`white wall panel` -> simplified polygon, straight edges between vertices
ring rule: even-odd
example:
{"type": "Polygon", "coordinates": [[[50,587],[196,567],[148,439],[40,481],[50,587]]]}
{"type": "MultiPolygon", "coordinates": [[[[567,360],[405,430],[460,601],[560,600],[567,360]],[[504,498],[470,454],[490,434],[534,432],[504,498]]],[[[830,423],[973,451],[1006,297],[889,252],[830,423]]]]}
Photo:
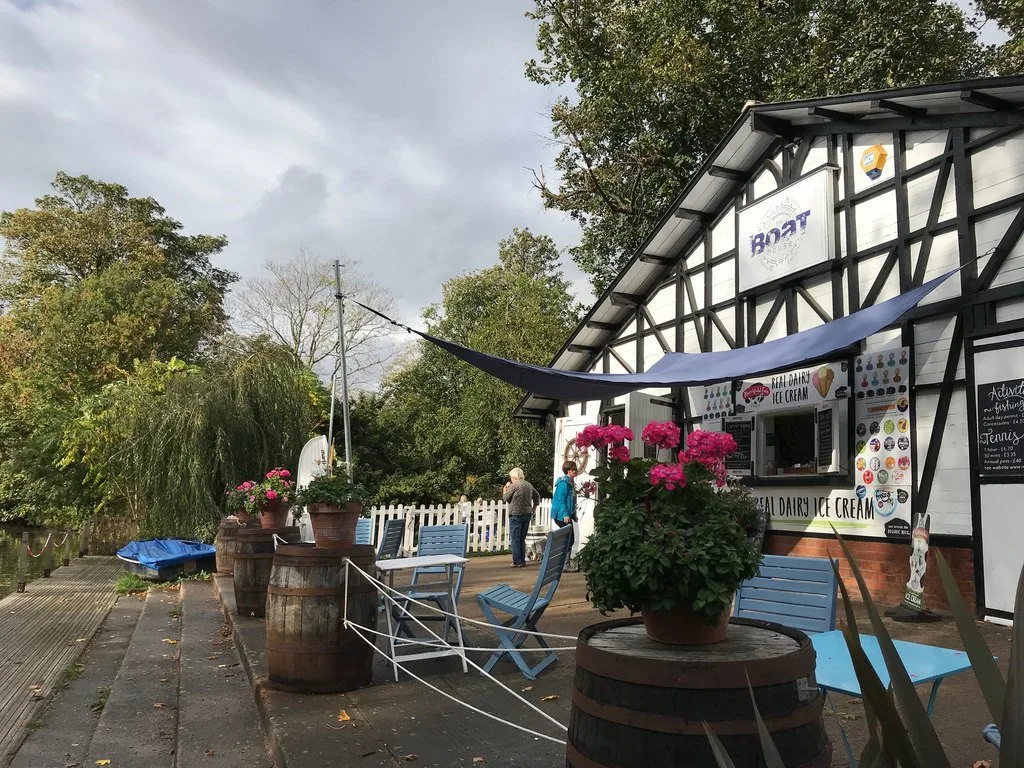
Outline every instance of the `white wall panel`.
{"type": "Polygon", "coordinates": [[[754,199],[756,200],[776,190],[778,186],[772,173],[767,170],[763,170],[753,178],[753,189],[754,199]]]}
{"type": "Polygon", "coordinates": [[[730,259],[725,262],[712,267],[712,303],[716,304],[731,300],[735,297],[736,288],[735,273],[736,268],[735,259],[730,259]]]}
{"type": "Polygon", "coordinates": [[[1002,323],[1022,319],[1024,319],[1024,299],[1017,299],[1012,301],[1000,302],[996,305],[996,321],[1002,323]]]}
{"type": "Polygon", "coordinates": [[[897,234],[897,223],[894,213],[896,209],[896,200],[894,190],[855,204],[854,209],[857,248],[860,252],[881,243],[888,242],[896,238],[897,234]]]}
{"type": "Polygon", "coordinates": [[[730,206],[725,214],[712,231],[712,256],[718,256],[736,248],[736,220],[734,207],[730,206]]]}
{"type": "Polygon", "coordinates": [[[971,164],[974,192],[974,206],[978,208],[1024,192],[1024,136],[1016,135],[991,144],[971,154],[971,164]]]}
{"type": "Polygon", "coordinates": [[[828,164],[828,141],[826,137],[817,137],[813,139],[802,169],[802,174],[805,175],[822,166],[828,164]]]}
{"type": "MultiPolygon", "coordinates": [[[[978,254],[986,254],[997,245],[1005,234],[1016,213],[1016,209],[977,221],[975,231],[978,254]]],[[[1011,250],[992,283],[991,288],[1012,283],[1024,282],[1024,240],[1020,239],[1011,250]]],[[[984,256],[978,260],[977,269],[980,274],[992,256],[984,256]]]]}
{"type": "MultiPolygon", "coordinates": [[[[914,326],[914,342],[915,384],[929,384],[940,383],[943,379],[953,335],[955,315],[944,318],[916,322],[914,326]]],[[[961,378],[965,377],[964,359],[961,351],[959,356],[956,377],[961,378]]]]}
{"type": "Polygon", "coordinates": [[[934,131],[925,131],[907,132],[906,137],[906,168],[911,169],[944,153],[947,134],[946,130],[936,130],[934,131]]]}
{"type": "Polygon", "coordinates": [[[690,275],[689,279],[693,288],[694,296],[697,305],[694,310],[699,311],[705,309],[705,296],[704,292],[705,278],[705,273],[702,271],[690,275]]]}
{"type": "MultiPolygon", "coordinates": [[[[926,226],[934,194],[935,187],[939,179],[939,172],[937,168],[936,170],[910,180],[907,184],[909,220],[909,229],[913,232],[926,226]]],[[[952,171],[948,176],[941,201],[937,223],[942,223],[956,216],[954,175],[952,171]]]]}
{"type": "Polygon", "coordinates": [[[890,349],[897,346],[901,346],[901,331],[898,329],[891,329],[873,335],[864,340],[864,354],[886,350],[890,349]]]}
{"type": "Polygon", "coordinates": [[[671,284],[659,289],[651,298],[647,303],[647,307],[656,324],[660,324],[674,320],[676,316],[675,307],[675,285],[671,284]]]}
{"type": "MultiPolygon", "coordinates": [[[[951,231],[937,236],[933,239],[924,278],[927,281],[946,273],[959,266],[959,245],[956,231],[951,231]]],[[[961,294],[961,281],[959,275],[954,275],[933,291],[921,301],[921,305],[934,303],[957,297],[961,294]]]]}
{"type": "MultiPolygon", "coordinates": [[[[612,347],[632,368],[635,365],[636,355],[636,345],[634,341],[630,341],[621,344],[617,344],[612,347]]],[[[617,359],[613,356],[609,356],[610,364],[610,373],[627,373],[628,371],[620,365],[617,359]]]]}
{"type": "MultiPolygon", "coordinates": [[[[931,530],[932,534],[967,535],[972,534],[967,418],[966,392],[962,389],[953,392],[948,415],[944,425],[931,493],[927,510],[931,516],[931,530]]],[[[918,393],[914,417],[919,467],[917,477],[921,478],[921,467],[925,459],[934,426],[939,393],[918,393]]]]}

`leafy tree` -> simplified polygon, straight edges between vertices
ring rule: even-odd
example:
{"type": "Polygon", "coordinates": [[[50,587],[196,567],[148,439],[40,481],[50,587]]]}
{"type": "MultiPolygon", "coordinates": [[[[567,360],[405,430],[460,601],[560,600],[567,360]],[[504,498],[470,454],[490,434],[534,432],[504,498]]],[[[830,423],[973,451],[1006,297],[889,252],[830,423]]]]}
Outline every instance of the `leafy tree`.
{"type": "MultiPolygon", "coordinates": [[[[495,497],[508,470],[517,465],[523,467],[528,478],[542,490],[550,485],[552,447],[550,437],[536,424],[512,419],[511,414],[522,392],[458,360],[425,341],[385,379],[382,395],[372,400],[355,402],[353,431],[357,453],[356,472],[374,463],[361,446],[373,443],[373,435],[382,436],[390,456],[399,457],[390,474],[380,477],[375,490],[380,501],[448,501],[462,494],[495,497]]],[[[550,238],[517,229],[499,244],[497,265],[452,279],[443,286],[443,301],[424,312],[429,333],[488,353],[534,363],[546,363],[577,321],[578,312],[559,267],[559,252],[550,238]]]]}
{"type": "Polygon", "coordinates": [[[1024,72],[1024,0],[975,0],[974,5],[977,10],[990,20],[995,21],[1007,34],[1009,39],[997,50],[995,59],[998,72],[1003,75],[1012,75],[1024,72]]]}
{"type": "Polygon", "coordinates": [[[549,184],[541,170],[534,175],[545,205],[566,212],[583,226],[582,242],[570,252],[600,294],[737,117],[746,100],[773,101],[953,80],[986,73],[986,51],[962,12],[952,3],[918,0],[894,4],[880,0],[656,0],[641,3],[612,0],[537,0],[528,16],[538,22],[537,45],[542,57],[527,62],[526,76],[537,84],[575,89],[575,97],[558,97],[551,109],[553,140],[562,147],[554,163],[560,180],[557,186],[549,184]]]}

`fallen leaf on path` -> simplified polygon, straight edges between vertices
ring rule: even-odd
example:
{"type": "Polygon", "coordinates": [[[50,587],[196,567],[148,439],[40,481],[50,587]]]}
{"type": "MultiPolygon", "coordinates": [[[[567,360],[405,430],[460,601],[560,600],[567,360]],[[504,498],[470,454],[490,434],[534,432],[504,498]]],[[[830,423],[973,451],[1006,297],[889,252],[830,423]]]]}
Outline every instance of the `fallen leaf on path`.
{"type": "Polygon", "coordinates": [[[164,708],[164,703],[163,703],[158,702],[153,704],[153,708],[164,708]]]}
{"type": "Polygon", "coordinates": [[[163,639],[163,642],[170,644],[177,644],[178,642],[177,640],[171,639],[165,639],[167,638],[163,639]]]}
{"type": "Polygon", "coordinates": [[[100,759],[95,761],[96,766],[107,766],[111,764],[111,760],[109,759],[100,759]]]}
{"type": "Polygon", "coordinates": [[[522,692],[528,692],[533,690],[534,686],[530,685],[531,686],[527,686],[522,689],[521,688],[522,692]]]}
{"type": "Polygon", "coordinates": [[[402,759],[406,761],[414,761],[418,760],[418,755],[414,753],[406,754],[402,759]]]}
{"type": "Polygon", "coordinates": [[[337,720],[340,722],[350,721],[351,719],[346,710],[342,709],[338,712],[337,720]]]}
{"type": "Polygon", "coordinates": [[[170,680],[167,678],[161,678],[160,677],[159,682],[164,683],[168,682],[170,680]]]}
{"type": "Polygon", "coordinates": [[[216,751],[212,749],[207,749],[204,753],[208,756],[212,756],[216,754],[216,751]]]}
{"type": "Polygon", "coordinates": [[[560,696],[556,694],[545,696],[540,701],[544,702],[559,700],[560,696]]]}
{"type": "Polygon", "coordinates": [[[485,762],[485,759],[482,757],[473,757],[472,759],[472,763],[475,764],[480,764],[485,762]]]}
{"type": "Polygon", "coordinates": [[[42,687],[41,685],[32,685],[31,687],[30,685],[30,690],[35,691],[40,691],[42,687]]]}
{"type": "Polygon", "coordinates": [[[206,658],[209,660],[214,660],[219,659],[219,655],[211,655],[206,658]]]}
{"type": "Polygon", "coordinates": [[[978,760],[973,763],[972,768],[991,768],[991,760],[978,760]]]}

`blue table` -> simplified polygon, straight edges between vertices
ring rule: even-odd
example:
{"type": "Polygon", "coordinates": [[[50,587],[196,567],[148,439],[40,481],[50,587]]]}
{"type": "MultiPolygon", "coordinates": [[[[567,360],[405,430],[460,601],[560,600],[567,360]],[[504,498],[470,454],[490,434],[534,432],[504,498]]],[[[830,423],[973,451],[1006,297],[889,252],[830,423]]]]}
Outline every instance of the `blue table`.
{"type": "MultiPolygon", "coordinates": [[[[895,640],[895,648],[912,681],[916,685],[932,682],[932,686],[927,711],[930,717],[933,712],[939,687],[944,678],[972,669],[968,655],[963,651],[895,640]]],[[[817,655],[815,672],[818,686],[823,689],[858,697],[862,695],[846,642],[841,629],[809,636],[817,655]]],[[[869,635],[859,635],[863,650],[874,668],[883,686],[888,687],[890,679],[877,639],[869,635]]]]}

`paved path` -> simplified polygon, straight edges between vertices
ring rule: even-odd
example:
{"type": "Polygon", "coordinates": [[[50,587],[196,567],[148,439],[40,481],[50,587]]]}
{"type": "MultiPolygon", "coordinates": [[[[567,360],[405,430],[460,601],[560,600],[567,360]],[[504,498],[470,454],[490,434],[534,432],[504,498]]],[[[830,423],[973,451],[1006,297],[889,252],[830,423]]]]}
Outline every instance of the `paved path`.
{"type": "Polygon", "coordinates": [[[62,682],[66,670],[81,654],[115,601],[114,582],[121,569],[119,561],[109,557],[87,557],[71,561],[71,565],[55,569],[50,579],[38,579],[30,582],[25,593],[10,595],[0,601],[0,767],[7,764],[25,736],[26,727],[56,687],[62,682]]]}

